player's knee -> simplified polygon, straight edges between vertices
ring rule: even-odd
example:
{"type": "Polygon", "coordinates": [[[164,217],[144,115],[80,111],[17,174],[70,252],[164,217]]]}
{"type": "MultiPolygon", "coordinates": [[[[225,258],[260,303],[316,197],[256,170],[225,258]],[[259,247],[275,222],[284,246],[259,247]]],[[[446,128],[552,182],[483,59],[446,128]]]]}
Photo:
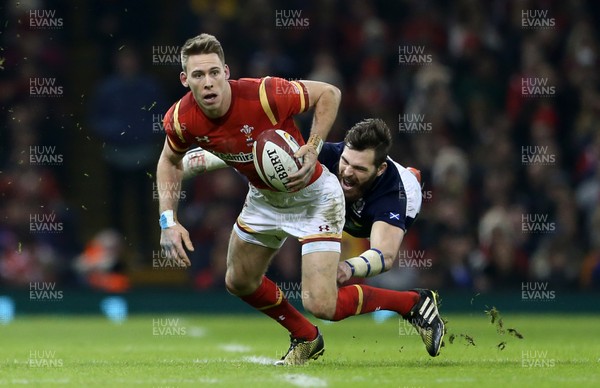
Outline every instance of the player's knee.
{"type": "Polygon", "coordinates": [[[238,283],[230,276],[228,272],[226,275],[225,282],[225,286],[228,292],[234,295],[241,295],[240,290],[239,283],[238,283]]]}
{"type": "Polygon", "coordinates": [[[225,286],[228,292],[234,295],[238,296],[249,295],[259,287],[260,283],[246,277],[235,274],[235,272],[227,270],[225,278],[225,286]]]}
{"type": "Polygon", "coordinates": [[[317,318],[321,319],[330,320],[334,318],[335,312],[335,300],[331,301],[324,298],[319,298],[309,297],[303,299],[303,308],[317,318]]]}

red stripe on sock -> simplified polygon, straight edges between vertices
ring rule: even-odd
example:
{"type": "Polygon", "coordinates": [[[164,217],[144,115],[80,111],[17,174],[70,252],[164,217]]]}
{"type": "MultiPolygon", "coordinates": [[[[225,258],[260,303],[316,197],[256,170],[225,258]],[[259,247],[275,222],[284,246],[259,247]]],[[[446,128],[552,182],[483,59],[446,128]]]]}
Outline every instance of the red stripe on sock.
{"type": "Polygon", "coordinates": [[[298,338],[308,340],[312,340],[316,338],[318,329],[295,308],[291,305],[273,281],[264,276],[261,284],[255,292],[249,295],[239,297],[246,303],[270,317],[288,330],[293,338],[298,338]]]}
{"type": "Polygon", "coordinates": [[[401,315],[406,315],[419,300],[419,293],[412,291],[397,291],[384,289],[363,285],[352,285],[343,287],[338,290],[338,295],[335,314],[332,320],[337,321],[341,320],[353,315],[367,313],[379,310],[389,310],[394,311],[401,315]]]}

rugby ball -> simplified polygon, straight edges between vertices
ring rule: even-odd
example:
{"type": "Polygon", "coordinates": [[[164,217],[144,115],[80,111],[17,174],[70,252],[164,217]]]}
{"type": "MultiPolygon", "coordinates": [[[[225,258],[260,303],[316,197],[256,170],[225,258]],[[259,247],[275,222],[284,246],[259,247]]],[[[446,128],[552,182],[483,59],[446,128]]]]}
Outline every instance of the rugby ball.
{"type": "Polygon", "coordinates": [[[299,160],[294,157],[295,152],[297,152],[300,147],[296,140],[288,133],[279,129],[271,129],[261,133],[253,144],[253,159],[255,168],[262,181],[269,187],[275,191],[286,192],[290,191],[284,186],[288,181],[288,176],[298,171],[302,166],[299,160]]]}

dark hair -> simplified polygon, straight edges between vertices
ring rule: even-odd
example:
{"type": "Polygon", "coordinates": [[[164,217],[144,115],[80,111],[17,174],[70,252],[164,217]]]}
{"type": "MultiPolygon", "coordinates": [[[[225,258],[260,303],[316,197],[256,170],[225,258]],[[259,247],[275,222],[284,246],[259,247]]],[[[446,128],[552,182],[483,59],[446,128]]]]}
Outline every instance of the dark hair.
{"type": "Polygon", "coordinates": [[[385,162],[391,147],[392,139],[390,130],[383,120],[370,118],[361,121],[354,125],[347,133],[344,140],[346,147],[354,150],[361,151],[368,149],[374,149],[375,154],[374,159],[375,166],[379,166],[385,162]]]}
{"type": "Polygon", "coordinates": [[[186,67],[188,58],[190,55],[205,54],[209,54],[213,53],[217,54],[223,64],[225,64],[224,52],[220,43],[215,36],[204,33],[187,40],[181,48],[181,62],[183,71],[187,71],[186,67]]]}

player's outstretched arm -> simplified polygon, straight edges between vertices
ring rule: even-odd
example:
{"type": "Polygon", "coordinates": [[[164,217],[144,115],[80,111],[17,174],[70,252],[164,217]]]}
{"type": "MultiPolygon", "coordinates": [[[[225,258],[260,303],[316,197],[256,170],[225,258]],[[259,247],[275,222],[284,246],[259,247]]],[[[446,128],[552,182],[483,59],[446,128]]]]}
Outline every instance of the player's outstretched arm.
{"type": "Polygon", "coordinates": [[[372,227],[370,237],[370,249],[364,252],[357,257],[348,259],[339,263],[337,280],[339,284],[343,283],[352,277],[371,277],[391,269],[394,261],[397,256],[405,233],[401,228],[394,226],[382,221],[376,221],[372,227]]]}
{"type": "Polygon", "coordinates": [[[310,135],[306,145],[303,146],[296,152],[295,157],[303,159],[303,165],[301,169],[294,174],[290,175],[287,187],[293,191],[299,190],[306,186],[313,174],[316,166],[318,155],[327,136],[336,118],[341,99],[341,91],[336,87],[326,83],[315,81],[301,80],[307,89],[309,98],[309,107],[314,107],[314,112],[312,125],[310,135]]]}
{"type": "Polygon", "coordinates": [[[164,147],[158,161],[157,172],[157,188],[159,200],[159,204],[161,235],[160,243],[162,249],[168,257],[174,259],[179,264],[183,266],[189,266],[192,265],[182,244],[189,250],[193,251],[194,249],[187,230],[177,222],[177,208],[183,174],[183,170],[181,161],[183,156],[173,152],[165,139],[164,147]]]}

